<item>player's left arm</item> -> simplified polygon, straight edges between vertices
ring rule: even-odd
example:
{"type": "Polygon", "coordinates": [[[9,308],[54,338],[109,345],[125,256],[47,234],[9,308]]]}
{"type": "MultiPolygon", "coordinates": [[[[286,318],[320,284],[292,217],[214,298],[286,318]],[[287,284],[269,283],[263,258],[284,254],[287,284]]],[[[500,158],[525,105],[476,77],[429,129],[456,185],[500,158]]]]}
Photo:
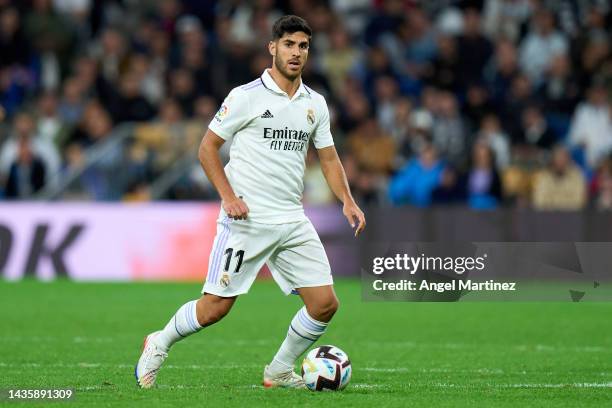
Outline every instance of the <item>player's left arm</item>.
{"type": "Polygon", "coordinates": [[[323,173],[330,187],[339,200],[343,202],[343,212],[351,227],[355,228],[357,222],[357,227],[355,231],[355,237],[366,227],[365,215],[355,202],[350,190],[345,172],[334,145],[317,149],[317,150],[323,173]]]}

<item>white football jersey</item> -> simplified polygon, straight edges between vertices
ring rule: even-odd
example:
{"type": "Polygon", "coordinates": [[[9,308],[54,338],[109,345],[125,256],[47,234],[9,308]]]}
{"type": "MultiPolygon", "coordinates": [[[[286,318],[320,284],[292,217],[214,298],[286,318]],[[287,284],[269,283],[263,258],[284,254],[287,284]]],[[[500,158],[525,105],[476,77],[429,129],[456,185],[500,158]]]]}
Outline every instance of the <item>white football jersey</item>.
{"type": "Polygon", "coordinates": [[[323,97],[302,83],[292,99],[280,89],[266,69],[260,78],[232,90],[209,125],[209,129],[225,140],[233,138],[230,150],[230,159],[224,170],[237,196],[242,196],[250,210],[248,217],[255,222],[275,224],[299,221],[305,218],[302,202],[303,182],[307,150],[311,139],[318,150],[333,145],[328,108],[323,97]]]}

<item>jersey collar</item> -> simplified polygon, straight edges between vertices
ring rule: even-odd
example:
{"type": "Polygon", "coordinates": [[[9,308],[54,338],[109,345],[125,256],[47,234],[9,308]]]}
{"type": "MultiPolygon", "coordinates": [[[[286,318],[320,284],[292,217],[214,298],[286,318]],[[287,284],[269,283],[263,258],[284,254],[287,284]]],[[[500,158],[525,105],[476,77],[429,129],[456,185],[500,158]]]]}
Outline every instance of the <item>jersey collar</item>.
{"type": "MultiPolygon", "coordinates": [[[[261,76],[261,80],[264,86],[268,89],[278,94],[287,96],[286,92],[280,89],[280,88],[276,83],[269,73],[266,68],[261,76]]],[[[300,85],[294,96],[293,100],[298,96],[306,96],[310,97],[311,94],[302,81],[300,81],[300,85]]]]}

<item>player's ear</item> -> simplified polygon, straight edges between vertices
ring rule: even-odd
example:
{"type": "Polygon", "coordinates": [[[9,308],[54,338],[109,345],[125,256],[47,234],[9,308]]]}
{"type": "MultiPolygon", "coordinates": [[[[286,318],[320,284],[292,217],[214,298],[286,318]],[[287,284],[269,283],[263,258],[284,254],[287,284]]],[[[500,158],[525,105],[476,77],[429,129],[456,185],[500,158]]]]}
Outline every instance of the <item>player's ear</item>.
{"type": "Polygon", "coordinates": [[[276,52],[276,41],[270,41],[268,45],[268,49],[271,56],[275,56],[276,52]]]}

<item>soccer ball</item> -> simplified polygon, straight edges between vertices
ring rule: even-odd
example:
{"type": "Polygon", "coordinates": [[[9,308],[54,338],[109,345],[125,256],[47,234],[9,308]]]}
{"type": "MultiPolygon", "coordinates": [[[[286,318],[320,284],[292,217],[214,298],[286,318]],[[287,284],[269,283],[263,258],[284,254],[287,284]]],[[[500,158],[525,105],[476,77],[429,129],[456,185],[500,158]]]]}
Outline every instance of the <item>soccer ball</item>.
{"type": "Polygon", "coordinates": [[[331,390],[334,391],[344,389],[350,381],[352,373],[352,369],[350,361],[347,354],[335,346],[327,345],[321,346],[310,351],[303,360],[301,371],[302,377],[306,385],[310,390],[315,391],[331,390]]]}

